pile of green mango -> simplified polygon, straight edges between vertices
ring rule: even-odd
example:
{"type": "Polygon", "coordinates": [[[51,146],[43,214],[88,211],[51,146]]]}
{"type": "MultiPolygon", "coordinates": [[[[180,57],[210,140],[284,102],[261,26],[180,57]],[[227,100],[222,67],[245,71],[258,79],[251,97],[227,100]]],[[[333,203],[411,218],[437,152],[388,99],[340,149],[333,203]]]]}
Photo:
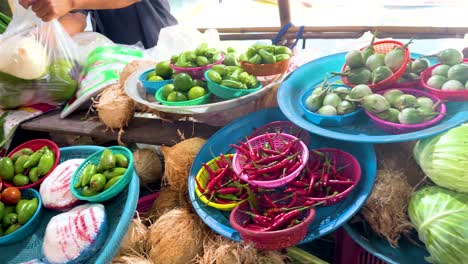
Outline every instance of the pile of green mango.
{"type": "Polygon", "coordinates": [[[13,185],[19,187],[24,186],[37,181],[43,176],[49,173],[55,162],[55,155],[46,145],[40,149],[34,152],[31,148],[24,148],[14,153],[9,157],[0,158],[0,178],[6,181],[12,182],[13,185]]]}
{"type": "Polygon", "coordinates": [[[122,178],[128,167],[128,159],[122,154],[113,154],[110,149],[106,148],[101,155],[99,163],[95,164],[90,163],[85,167],[78,180],[74,183],[74,188],[81,188],[81,195],[88,197],[98,194],[110,188],[122,178]]]}
{"type": "Polygon", "coordinates": [[[0,201],[0,236],[8,235],[12,233],[28,222],[34,214],[38,208],[38,198],[34,198],[30,199],[20,199],[16,205],[6,205],[0,201]]]}
{"type": "Polygon", "coordinates": [[[254,64],[272,64],[290,59],[292,52],[288,47],[282,46],[270,45],[258,44],[254,44],[244,53],[239,57],[240,61],[248,62],[254,64]]]}
{"type": "Polygon", "coordinates": [[[231,88],[240,89],[250,89],[256,87],[258,83],[258,81],[256,77],[245,72],[241,67],[235,66],[218,65],[214,65],[211,69],[207,71],[207,75],[210,80],[223,86],[231,88]]]}
{"type": "Polygon", "coordinates": [[[193,51],[186,51],[178,55],[173,55],[171,58],[171,63],[178,67],[185,68],[189,68],[200,67],[212,64],[218,61],[222,58],[221,52],[214,48],[209,48],[207,44],[203,43],[193,51]]]}

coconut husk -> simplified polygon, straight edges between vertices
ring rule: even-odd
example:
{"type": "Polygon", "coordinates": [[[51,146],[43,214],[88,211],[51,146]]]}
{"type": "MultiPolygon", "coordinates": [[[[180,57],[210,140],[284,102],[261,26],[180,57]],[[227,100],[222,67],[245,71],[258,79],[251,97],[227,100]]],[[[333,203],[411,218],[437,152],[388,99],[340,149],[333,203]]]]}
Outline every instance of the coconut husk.
{"type": "Polygon", "coordinates": [[[165,188],[160,191],[158,196],[155,200],[150,210],[145,214],[149,220],[153,223],[161,216],[168,211],[176,208],[181,207],[180,196],[180,192],[176,190],[173,190],[169,188],[165,188]]]}
{"type": "Polygon", "coordinates": [[[408,183],[404,175],[401,171],[393,170],[378,170],[374,187],[372,192],[361,211],[362,215],[369,224],[375,233],[387,239],[393,247],[397,247],[399,238],[403,235],[408,235],[412,229],[412,225],[407,216],[407,204],[412,192],[412,188],[408,183]]]}
{"type": "Polygon", "coordinates": [[[278,251],[260,251],[254,248],[252,245],[248,244],[237,243],[227,239],[212,232],[206,236],[203,245],[203,255],[196,258],[194,263],[205,264],[255,264],[259,263],[266,264],[284,264],[288,257],[282,254],[278,251]]]}
{"type": "Polygon", "coordinates": [[[97,102],[93,105],[97,110],[100,121],[104,123],[108,129],[119,129],[118,138],[118,143],[121,145],[126,145],[120,140],[124,132],[123,128],[127,126],[129,122],[134,116],[134,101],[129,97],[119,88],[119,83],[108,86],[98,96],[97,102]]]}
{"type": "Polygon", "coordinates": [[[123,256],[119,256],[113,259],[111,263],[114,264],[155,264],[150,260],[148,259],[143,256],[137,255],[127,255],[123,256]]]}
{"type": "Polygon", "coordinates": [[[161,181],[163,172],[161,161],[159,157],[156,152],[152,149],[148,148],[142,148],[144,149],[139,149],[133,152],[134,164],[135,169],[140,179],[140,185],[145,186],[161,181]]]}
{"type": "Polygon", "coordinates": [[[122,71],[120,75],[120,79],[119,83],[121,84],[120,89],[124,90],[124,86],[126,81],[134,72],[156,66],[157,62],[153,60],[136,60],[127,64],[122,71]]]}
{"type": "Polygon", "coordinates": [[[413,157],[413,148],[417,141],[411,141],[409,142],[405,142],[385,144],[376,144],[375,147],[377,158],[378,163],[377,165],[379,169],[394,170],[401,171],[410,185],[414,186],[425,176],[419,165],[418,165],[413,157]]]}
{"type": "Polygon", "coordinates": [[[156,264],[160,263],[167,264],[185,264],[192,261],[201,253],[203,249],[202,245],[204,232],[208,232],[196,215],[192,214],[185,208],[177,208],[165,213],[150,227],[149,238],[147,242],[147,249],[151,260],[156,264]]]}
{"type": "Polygon", "coordinates": [[[124,256],[126,254],[145,254],[145,242],[148,236],[148,229],[143,223],[141,217],[136,217],[138,218],[133,219],[125,236],[120,246],[118,255],[124,256]]]}
{"type": "Polygon", "coordinates": [[[161,150],[164,156],[165,162],[165,169],[164,173],[163,180],[170,185],[172,189],[177,190],[182,190],[187,188],[188,181],[188,177],[190,170],[192,164],[201,147],[202,147],[206,140],[199,138],[195,137],[183,141],[177,144],[172,147],[161,146],[161,150]]]}

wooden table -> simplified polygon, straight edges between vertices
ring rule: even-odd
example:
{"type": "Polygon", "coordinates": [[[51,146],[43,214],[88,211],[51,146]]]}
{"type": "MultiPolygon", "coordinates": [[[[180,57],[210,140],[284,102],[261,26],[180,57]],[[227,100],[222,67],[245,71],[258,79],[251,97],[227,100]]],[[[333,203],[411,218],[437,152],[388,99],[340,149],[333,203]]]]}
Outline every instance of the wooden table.
{"type": "MultiPolygon", "coordinates": [[[[135,117],[131,122],[122,137],[122,141],[127,144],[136,143],[140,143],[171,146],[180,141],[181,134],[188,138],[193,136],[200,137],[207,139],[220,128],[200,123],[187,121],[169,122],[154,118],[135,117]]],[[[20,127],[22,131],[31,131],[44,132],[48,133],[52,136],[85,136],[97,139],[102,142],[114,141],[117,139],[118,131],[106,130],[104,124],[99,121],[95,115],[90,118],[82,119],[87,114],[84,112],[78,112],[73,114],[65,119],[59,119],[59,111],[53,111],[23,123],[20,127]]]]}

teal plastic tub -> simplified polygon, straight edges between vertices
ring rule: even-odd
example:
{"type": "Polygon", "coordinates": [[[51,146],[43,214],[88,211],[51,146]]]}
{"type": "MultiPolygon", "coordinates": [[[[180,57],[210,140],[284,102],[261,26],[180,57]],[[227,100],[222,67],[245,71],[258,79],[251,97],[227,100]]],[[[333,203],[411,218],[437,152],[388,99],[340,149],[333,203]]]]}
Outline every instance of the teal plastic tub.
{"type": "Polygon", "coordinates": [[[99,161],[104,149],[97,152],[88,157],[78,168],[75,172],[72,177],[70,188],[73,195],[80,200],[88,201],[97,203],[106,201],[116,196],[127,186],[131,179],[134,172],[133,160],[133,156],[132,152],[128,149],[124,147],[118,146],[114,146],[108,148],[114,154],[123,154],[128,160],[128,165],[127,169],[120,180],[117,181],[113,186],[108,189],[97,194],[92,196],[85,196],[81,195],[80,188],[75,188],[74,186],[78,181],[84,170],[87,165],[92,164],[98,165],[99,161]]]}

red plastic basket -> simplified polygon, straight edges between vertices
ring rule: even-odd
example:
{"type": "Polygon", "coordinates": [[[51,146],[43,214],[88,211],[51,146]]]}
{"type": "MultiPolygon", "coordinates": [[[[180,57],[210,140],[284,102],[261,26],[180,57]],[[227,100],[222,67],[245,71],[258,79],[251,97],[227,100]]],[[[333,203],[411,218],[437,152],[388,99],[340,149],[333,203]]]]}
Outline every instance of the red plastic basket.
{"type": "MultiPolygon", "coordinates": [[[[262,188],[275,188],[280,187],[285,185],[296,178],[300,173],[305,166],[307,162],[309,155],[307,146],[300,140],[293,146],[292,150],[295,152],[301,152],[301,165],[294,171],[290,174],[283,177],[279,179],[268,181],[250,180],[248,175],[241,173],[246,160],[245,161],[245,156],[237,152],[234,156],[233,161],[233,168],[235,172],[240,175],[240,178],[253,185],[262,188]]],[[[281,133],[279,135],[272,133],[267,133],[272,137],[274,147],[277,149],[281,148],[289,142],[298,140],[297,138],[289,134],[281,133]]],[[[267,140],[266,133],[251,139],[248,139],[249,143],[254,150],[264,146],[264,144],[268,142],[267,140]]]]}
{"type": "Polygon", "coordinates": [[[343,151],[339,149],[329,148],[320,148],[318,149],[310,150],[309,161],[318,155],[313,151],[315,150],[321,152],[328,156],[329,158],[336,159],[336,168],[342,168],[342,176],[352,180],[353,184],[345,189],[340,190],[341,192],[335,196],[319,199],[315,198],[313,199],[317,199],[317,202],[325,202],[324,206],[328,206],[333,205],[345,199],[351,192],[356,186],[359,182],[361,177],[361,169],[360,165],[358,161],[354,156],[347,152],[343,151]]]}
{"type": "Polygon", "coordinates": [[[352,239],[346,232],[342,227],[336,233],[336,241],[334,253],[334,259],[333,264],[384,264],[386,263],[368,252],[355,242],[352,239]]]}
{"type": "Polygon", "coordinates": [[[248,139],[256,137],[266,133],[284,133],[292,135],[300,139],[307,147],[310,143],[310,136],[309,132],[299,127],[293,123],[289,121],[274,121],[258,128],[248,137],[248,139]]]}
{"type": "Polygon", "coordinates": [[[173,64],[169,65],[174,69],[176,73],[186,73],[190,75],[193,79],[204,79],[204,75],[205,71],[209,69],[214,65],[221,64],[225,58],[223,54],[221,54],[221,59],[214,63],[199,67],[188,68],[178,67],[173,64]]]}
{"type": "MultiPolygon", "coordinates": [[[[452,91],[445,91],[433,88],[427,85],[427,81],[432,75],[432,70],[440,64],[437,64],[427,69],[423,72],[421,74],[420,82],[421,86],[425,88],[429,93],[435,96],[436,96],[442,100],[453,101],[468,101],[468,90],[452,91]]],[[[463,61],[464,63],[468,63],[468,59],[464,59],[463,61]]]]}
{"type": "MultiPolygon", "coordinates": [[[[378,90],[383,89],[392,85],[396,83],[398,80],[404,73],[406,66],[410,60],[410,53],[408,48],[405,48],[405,58],[404,62],[400,68],[388,78],[377,83],[368,85],[371,89],[378,90]]],[[[376,53],[388,53],[396,47],[401,47],[405,45],[400,42],[392,40],[385,40],[383,41],[375,42],[373,46],[376,53]]],[[[354,87],[355,85],[350,83],[345,76],[342,76],[342,80],[346,85],[350,87],[354,87]]],[[[343,64],[342,73],[346,70],[347,64],[343,64]]],[[[365,48],[360,49],[361,51],[365,49],[365,48]]]]}
{"type": "Polygon", "coordinates": [[[283,61],[282,61],[270,64],[253,64],[248,62],[242,61],[241,62],[241,66],[243,70],[252,75],[257,76],[268,76],[286,73],[289,68],[291,58],[288,59],[283,61]]]}
{"type": "MultiPolygon", "coordinates": [[[[379,118],[371,113],[365,110],[366,113],[371,119],[376,126],[385,131],[389,133],[395,134],[399,134],[408,133],[420,130],[425,129],[434,125],[442,120],[446,113],[446,105],[443,103],[441,103],[438,109],[439,115],[433,119],[423,123],[417,124],[400,124],[389,122],[379,118]]],[[[431,98],[434,102],[438,102],[441,100],[434,95],[427,93],[423,91],[414,89],[406,88],[394,88],[402,91],[407,94],[411,94],[418,97],[423,96],[431,98]]],[[[377,92],[381,94],[385,93],[385,90],[377,92]]]]}
{"type": "MultiPolygon", "coordinates": [[[[7,157],[10,157],[16,152],[24,148],[29,148],[34,151],[38,150],[45,146],[46,146],[54,153],[55,157],[55,161],[53,166],[47,174],[43,176],[37,181],[33,183],[23,186],[17,188],[21,190],[35,187],[40,185],[51,172],[56,168],[59,163],[60,159],[60,152],[58,146],[53,142],[49,140],[43,139],[36,139],[34,140],[28,141],[18,146],[9,153],[7,157]]],[[[13,184],[7,181],[3,181],[5,186],[8,187],[14,186],[13,184]]]]}
{"type": "Polygon", "coordinates": [[[240,225],[242,221],[246,220],[249,216],[241,211],[248,209],[248,203],[244,202],[233,210],[230,215],[230,223],[233,228],[238,231],[243,240],[248,243],[253,243],[255,248],[266,250],[277,250],[293,246],[300,242],[307,234],[309,226],[315,217],[315,209],[313,208],[304,212],[302,216],[304,220],[301,223],[290,228],[276,231],[264,231],[266,232],[248,230],[240,225]]]}

